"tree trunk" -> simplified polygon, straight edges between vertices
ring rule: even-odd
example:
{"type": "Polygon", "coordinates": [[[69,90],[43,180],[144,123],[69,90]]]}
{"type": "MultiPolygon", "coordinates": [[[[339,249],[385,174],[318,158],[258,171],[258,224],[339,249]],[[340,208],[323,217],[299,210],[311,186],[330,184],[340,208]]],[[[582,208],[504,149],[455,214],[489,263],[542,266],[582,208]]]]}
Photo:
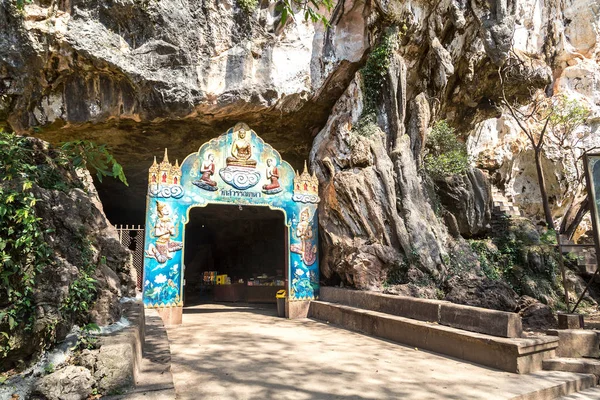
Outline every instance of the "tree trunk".
{"type": "Polygon", "coordinates": [[[534,149],[535,155],[535,161],[538,181],[542,203],[544,211],[545,220],[548,228],[554,230],[555,228],[548,199],[545,181],[541,159],[541,149],[534,149]]]}
{"type": "Polygon", "coordinates": [[[563,283],[564,297],[567,310],[569,310],[569,299],[566,276],[566,272],[563,259],[561,241],[559,232],[555,228],[549,204],[541,160],[541,149],[534,148],[536,168],[541,197],[544,211],[547,228],[555,231],[558,248],[558,259],[563,283]]]}
{"type": "Polygon", "coordinates": [[[569,208],[565,214],[565,216],[561,225],[560,232],[564,235],[570,240],[572,239],[575,232],[588,210],[589,205],[587,196],[579,203],[576,198],[570,208],[569,208]],[[577,208],[575,212],[575,207],[577,208]]]}

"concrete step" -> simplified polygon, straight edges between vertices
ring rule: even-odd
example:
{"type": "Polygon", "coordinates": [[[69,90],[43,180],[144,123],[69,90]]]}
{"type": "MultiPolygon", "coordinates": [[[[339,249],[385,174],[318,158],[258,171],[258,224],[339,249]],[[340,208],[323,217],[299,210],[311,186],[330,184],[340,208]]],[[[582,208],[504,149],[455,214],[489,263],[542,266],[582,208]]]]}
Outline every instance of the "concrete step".
{"type": "MultiPolygon", "coordinates": [[[[592,388],[594,388],[596,380],[595,376],[590,374],[574,374],[569,380],[565,381],[557,380],[555,384],[539,389],[535,389],[528,393],[514,397],[510,400],[552,400],[566,396],[576,395],[592,388]]],[[[532,374],[541,379],[548,379],[548,376],[544,376],[544,372],[558,372],[556,371],[545,371],[532,374]]],[[[578,399],[582,397],[574,397],[578,399]]]]}
{"type": "Polygon", "coordinates": [[[557,400],[600,400],[600,387],[594,387],[576,393],[561,397],[557,400]]]}
{"type": "Polygon", "coordinates": [[[394,295],[368,291],[354,290],[328,286],[322,286],[320,292],[320,301],[340,304],[360,309],[369,310],[411,319],[439,324],[468,331],[481,333],[494,336],[520,338],[522,334],[522,323],[519,314],[457,304],[446,301],[429,299],[422,299],[408,296],[394,295]]]}
{"type": "Polygon", "coordinates": [[[542,360],[555,357],[555,350],[558,344],[558,338],[547,336],[532,338],[502,338],[441,325],[353,307],[321,301],[310,301],[309,317],[338,325],[344,328],[427,350],[509,372],[524,374],[542,370],[542,360]]]}
{"type": "Polygon", "coordinates": [[[559,343],[556,352],[557,357],[567,357],[572,358],[589,357],[600,358],[600,338],[596,331],[587,329],[552,329],[547,331],[547,335],[556,336],[559,338],[559,343]]]}
{"type": "Polygon", "coordinates": [[[143,359],[139,373],[135,380],[135,386],[125,393],[112,396],[105,396],[101,399],[114,400],[175,400],[176,396],[171,369],[171,353],[167,333],[162,320],[155,309],[145,309],[145,340],[143,346],[143,359]]]}
{"type": "Polygon", "coordinates": [[[597,268],[597,264],[579,264],[578,263],[577,268],[580,274],[594,274],[597,268]]]}
{"type": "Polygon", "coordinates": [[[599,378],[600,374],[600,360],[588,358],[572,358],[560,357],[558,358],[543,360],[543,366],[544,370],[559,371],[592,374],[599,378]]]}
{"type": "Polygon", "coordinates": [[[496,212],[492,214],[496,216],[498,216],[502,215],[502,214],[506,215],[510,217],[521,217],[522,215],[521,211],[519,210],[510,210],[504,209],[506,210],[496,210],[496,212]]]}

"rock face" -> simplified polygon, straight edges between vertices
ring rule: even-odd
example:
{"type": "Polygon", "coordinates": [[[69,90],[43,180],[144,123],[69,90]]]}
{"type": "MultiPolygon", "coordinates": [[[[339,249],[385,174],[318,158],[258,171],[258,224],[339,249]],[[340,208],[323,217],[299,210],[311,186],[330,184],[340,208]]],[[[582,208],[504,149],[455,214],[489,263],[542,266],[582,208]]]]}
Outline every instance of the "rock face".
{"type": "Polygon", "coordinates": [[[445,231],[435,216],[425,196],[413,157],[408,136],[399,137],[394,150],[388,150],[393,138],[377,127],[369,138],[352,131],[352,124],[356,122],[362,111],[362,94],[359,82],[355,80],[337,103],[326,126],[315,139],[311,156],[311,163],[319,178],[322,190],[319,219],[324,250],[321,267],[325,277],[331,278],[335,274],[346,283],[363,289],[374,288],[384,280],[388,269],[402,258],[416,253],[424,272],[438,277],[442,266],[441,256],[444,250],[445,231]]]}
{"type": "Polygon", "coordinates": [[[484,172],[478,169],[470,169],[465,176],[452,176],[442,179],[436,181],[437,193],[443,206],[456,220],[458,231],[463,237],[469,238],[475,236],[484,234],[489,231],[491,215],[492,202],[491,187],[490,182],[484,172]]]}
{"type": "Polygon", "coordinates": [[[528,296],[522,296],[519,300],[517,310],[522,319],[524,329],[545,329],[557,327],[557,319],[550,307],[541,303],[533,298],[528,296]]]}
{"type": "Polygon", "coordinates": [[[493,281],[486,279],[480,280],[476,279],[472,280],[459,279],[452,279],[448,284],[450,290],[444,299],[456,303],[479,307],[495,309],[510,312],[516,312],[518,297],[512,288],[505,283],[500,281],[493,281]]]}
{"type": "Polygon", "coordinates": [[[134,382],[132,374],[133,368],[133,356],[130,345],[125,344],[120,345],[105,345],[100,348],[98,352],[94,369],[94,376],[97,381],[98,388],[103,393],[110,393],[118,389],[121,389],[130,385],[134,382]]]}
{"type": "Polygon", "coordinates": [[[45,126],[41,138],[56,142],[84,136],[111,145],[114,154],[124,166],[133,190],[117,194],[119,188],[109,183],[100,189],[109,209],[134,214],[139,223],[143,222],[143,207],[138,206],[145,193],[147,168],[155,154],[168,146],[172,157],[181,159],[239,121],[245,121],[267,141],[284,153],[284,158],[300,168],[308,153],[313,134],[321,128],[331,107],[347,86],[369,47],[367,29],[369,10],[363,0],[341,1],[332,12],[332,27],[326,30],[322,24],[305,23],[300,12],[283,27],[274,4],[263,3],[255,12],[248,14],[233,1],[194,1],[183,4],[172,0],[140,3],[132,0],[101,2],[79,0],[66,3],[32,2],[21,13],[11,1],[0,1],[0,26],[10,27],[0,38],[0,121],[7,121],[13,129],[22,132],[34,127],[45,126]]]}
{"type": "MultiPolygon", "coordinates": [[[[515,52],[543,55],[541,59],[552,72],[553,77],[546,90],[556,95],[564,95],[577,100],[591,109],[592,113],[588,128],[589,137],[581,142],[578,138],[585,129],[579,129],[564,143],[549,141],[543,156],[543,165],[547,182],[549,198],[555,219],[561,219],[580,190],[579,183],[581,172],[572,160],[579,158],[585,148],[589,149],[600,145],[598,118],[600,114],[600,103],[598,54],[600,50],[600,40],[598,34],[600,23],[592,10],[598,10],[598,5],[592,0],[568,1],[560,6],[542,6],[531,1],[515,2],[517,7],[514,43],[515,52]],[[545,21],[555,21],[551,25],[545,21]]],[[[506,195],[531,217],[541,218],[542,210],[533,157],[533,152],[528,141],[511,116],[504,115],[478,121],[472,129],[468,139],[469,151],[476,159],[479,167],[495,173],[495,179],[506,195]]]]}
{"type": "MultiPolygon", "coordinates": [[[[491,180],[530,215],[540,212],[531,150],[513,119],[502,113],[497,70],[507,62],[522,61],[520,73],[505,82],[508,95],[526,104],[530,86],[583,98],[598,115],[598,23],[593,0],[542,3],[530,0],[388,2],[355,0],[338,1],[329,16],[329,27],[304,21],[300,11],[283,26],[273,3],[263,2],[255,12],[247,13],[233,0],[135,2],[131,0],[49,2],[44,0],[27,3],[21,12],[12,1],[0,1],[0,26],[7,27],[0,35],[0,124],[56,142],[73,138],[86,138],[109,144],[127,172],[132,189],[125,194],[110,183],[99,188],[106,208],[121,223],[143,223],[147,170],[153,156],[169,146],[171,158],[181,158],[243,119],[297,168],[308,155],[321,183],[320,219],[323,275],[331,282],[349,284],[363,289],[378,288],[394,269],[401,272],[400,284],[427,281],[439,284],[449,280],[453,241],[484,234],[489,223],[490,187],[483,173],[475,169],[464,178],[453,177],[438,183],[445,212],[439,213],[422,170],[422,153],[431,123],[445,118],[465,140],[478,168],[489,173],[491,180]],[[357,72],[386,36],[394,47],[379,64],[377,83],[364,81],[357,72]],[[367,135],[359,134],[366,102],[375,107],[367,135]]],[[[546,151],[544,162],[551,201],[558,218],[567,206],[574,181],[558,148],[546,151]]],[[[108,257],[111,242],[97,237],[98,253],[106,254],[108,267],[96,270],[106,275],[99,315],[118,316],[113,305],[123,273],[108,257]]],[[[79,194],[48,194],[50,202],[73,203],[79,194]]],[[[528,264],[540,270],[544,259],[531,254],[528,264]]],[[[597,117],[590,128],[596,133],[597,117]]]]}
{"type": "Polygon", "coordinates": [[[101,348],[92,350],[84,349],[75,360],[77,364],[87,368],[91,373],[95,386],[100,393],[107,394],[114,393],[127,388],[133,384],[133,379],[134,363],[131,345],[127,343],[102,343],[101,348]]]}
{"type": "MultiPolygon", "coordinates": [[[[135,285],[130,251],[121,246],[115,228],[109,223],[101,209],[97,207],[99,201],[92,186],[85,186],[85,182],[92,182],[86,171],[83,181],[69,168],[55,166],[59,171],[59,176],[71,183],[55,188],[44,187],[34,184],[32,191],[38,200],[35,209],[46,233],[45,240],[52,252],[52,262],[44,267],[36,277],[34,294],[35,312],[32,330],[11,332],[11,349],[3,360],[2,367],[9,368],[16,362],[26,360],[33,354],[47,346],[53,339],[62,340],[74,323],[94,322],[103,325],[116,322],[121,316],[120,297],[134,295],[135,285]],[[90,266],[95,269],[96,299],[89,307],[89,315],[77,315],[64,308],[67,300],[78,302],[73,284],[84,276],[82,271],[90,266]]],[[[57,154],[48,148],[48,144],[36,139],[31,139],[29,149],[40,162],[39,168],[45,168],[44,163],[57,154]]],[[[1,181],[0,188],[8,187],[15,182],[1,181]]]]}
{"type": "Polygon", "coordinates": [[[83,367],[70,365],[62,369],[54,372],[42,378],[37,384],[34,393],[39,393],[49,400],[82,400],[87,398],[92,391],[93,380],[90,371],[83,367]]]}

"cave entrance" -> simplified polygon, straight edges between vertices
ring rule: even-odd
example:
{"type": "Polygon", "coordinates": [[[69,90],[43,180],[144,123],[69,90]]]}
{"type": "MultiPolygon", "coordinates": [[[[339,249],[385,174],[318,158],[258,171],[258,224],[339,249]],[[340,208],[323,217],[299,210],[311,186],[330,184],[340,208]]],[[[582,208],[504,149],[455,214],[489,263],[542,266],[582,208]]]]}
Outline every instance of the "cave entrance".
{"type": "Polygon", "coordinates": [[[149,168],[144,249],[143,301],[146,308],[156,309],[167,325],[182,323],[182,311],[186,296],[194,297],[211,296],[218,299],[243,299],[241,292],[245,290],[245,300],[250,301],[274,300],[274,288],[254,288],[255,284],[271,283],[286,289],[285,313],[288,318],[306,317],[310,300],[317,298],[319,291],[318,237],[318,178],[309,173],[305,163],[303,173],[298,173],[269,145],[245,124],[240,123],[223,134],[202,145],[198,151],[187,156],[182,163],[169,161],[167,148],[160,163],[155,159],[149,168]],[[206,271],[209,272],[206,283],[215,286],[202,291],[206,271]],[[244,281],[245,289],[240,287],[238,292],[232,287],[244,281]],[[186,280],[190,286],[185,288],[186,280]]]}
{"type": "Polygon", "coordinates": [[[184,306],[208,302],[229,302],[274,303],[277,290],[285,290],[287,275],[287,231],[283,212],[262,206],[251,206],[210,204],[206,207],[191,209],[185,235],[185,245],[184,264],[185,268],[184,299],[184,306]]]}

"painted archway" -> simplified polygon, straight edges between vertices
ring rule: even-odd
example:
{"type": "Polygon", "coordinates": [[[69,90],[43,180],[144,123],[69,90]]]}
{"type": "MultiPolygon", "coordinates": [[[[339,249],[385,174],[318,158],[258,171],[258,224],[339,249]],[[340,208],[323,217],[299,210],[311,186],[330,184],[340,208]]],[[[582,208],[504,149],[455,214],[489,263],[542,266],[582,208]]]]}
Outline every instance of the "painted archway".
{"type": "Polygon", "coordinates": [[[185,228],[189,220],[189,211],[195,207],[204,207],[209,204],[230,204],[246,206],[266,206],[283,212],[287,233],[287,250],[286,315],[291,318],[306,315],[309,300],[317,298],[319,290],[318,240],[317,205],[319,201],[317,177],[309,174],[305,165],[302,175],[294,171],[290,164],[283,160],[278,152],[265,142],[244,123],[239,123],[223,134],[202,145],[198,151],[187,156],[182,163],[170,164],[166,148],[163,159],[159,164],[155,159],[149,170],[149,182],[147,195],[143,301],[146,308],[156,308],[166,324],[180,324],[182,315],[184,275],[185,228]]]}

